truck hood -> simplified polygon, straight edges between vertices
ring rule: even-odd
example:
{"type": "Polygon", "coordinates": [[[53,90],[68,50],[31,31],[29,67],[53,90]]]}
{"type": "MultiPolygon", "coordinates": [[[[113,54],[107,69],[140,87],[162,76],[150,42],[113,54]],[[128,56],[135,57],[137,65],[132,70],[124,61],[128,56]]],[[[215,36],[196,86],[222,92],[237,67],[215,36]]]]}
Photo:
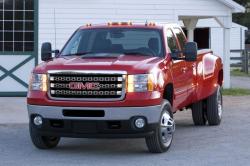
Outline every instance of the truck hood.
{"type": "Polygon", "coordinates": [[[147,73],[152,69],[156,67],[158,67],[159,68],[161,63],[163,62],[163,58],[135,55],[118,55],[120,56],[104,57],[84,57],[74,56],[64,57],[54,58],[53,60],[46,62],[44,62],[37,66],[34,70],[35,73],[47,73],[48,70],[116,70],[125,71],[129,74],[142,74],[147,73]]]}

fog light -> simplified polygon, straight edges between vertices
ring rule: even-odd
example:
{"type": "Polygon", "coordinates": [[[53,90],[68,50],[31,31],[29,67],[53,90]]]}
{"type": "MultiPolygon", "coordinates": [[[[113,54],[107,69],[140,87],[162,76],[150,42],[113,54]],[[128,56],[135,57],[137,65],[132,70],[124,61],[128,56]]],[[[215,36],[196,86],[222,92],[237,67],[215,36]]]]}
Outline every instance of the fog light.
{"type": "Polygon", "coordinates": [[[36,126],[38,126],[42,125],[43,121],[41,116],[35,116],[35,119],[34,117],[33,121],[36,126]]]}
{"type": "Polygon", "coordinates": [[[135,126],[140,129],[144,127],[145,125],[145,120],[143,118],[139,118],[135,120],[135,126]]]}

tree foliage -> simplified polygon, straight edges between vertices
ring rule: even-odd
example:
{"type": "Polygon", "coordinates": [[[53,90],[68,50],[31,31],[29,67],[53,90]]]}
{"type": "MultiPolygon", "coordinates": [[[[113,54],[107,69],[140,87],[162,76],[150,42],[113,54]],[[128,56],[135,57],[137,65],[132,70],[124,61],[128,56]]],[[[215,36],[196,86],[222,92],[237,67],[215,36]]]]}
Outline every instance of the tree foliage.
{"type": "Polygon", "coordinates": [[[250,30],[250,11],[249,13],[250,7],[250,0],[236,0],[234,1],[240,4],[248,9],[245,13],[241,13],[233,14],[233,21],[237,23],[245,26],[249,28],[250,30]]]}
{"type": "Polygon", "coordinates": [[[250,0],[233,0],[236,2],[246,7],[249,2],[250,4],[250,0]]]}

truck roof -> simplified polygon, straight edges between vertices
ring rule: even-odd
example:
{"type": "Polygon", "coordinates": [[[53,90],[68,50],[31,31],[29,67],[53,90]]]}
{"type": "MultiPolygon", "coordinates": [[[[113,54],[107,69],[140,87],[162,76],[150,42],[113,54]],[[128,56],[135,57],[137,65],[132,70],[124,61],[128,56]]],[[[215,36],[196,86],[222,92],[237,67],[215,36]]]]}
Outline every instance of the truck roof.
{"type": "Polygon", "coordinates": [[[101,28],[118,28],[116,27],[125,28],[141,28],[158,29],[163,29],[165,27],[180,27],[179,25],[175,24],[169,24],[171,23],[164,24],[151,22],[145,23],[140,23],[124,22],[107,22],[109,23],[95,24],[91,24],[89,23],[80,27],[80,29],[84,29],[101,28]]]}

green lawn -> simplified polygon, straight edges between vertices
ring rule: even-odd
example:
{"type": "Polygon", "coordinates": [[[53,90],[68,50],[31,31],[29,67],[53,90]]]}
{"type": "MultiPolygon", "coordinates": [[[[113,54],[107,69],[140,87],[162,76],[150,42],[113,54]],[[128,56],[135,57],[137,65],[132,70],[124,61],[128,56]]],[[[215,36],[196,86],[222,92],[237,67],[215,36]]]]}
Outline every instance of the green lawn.
{"type": "Polygon", "coordinates": [[[222,90],[222,94],[225,96],[245,96],[250,95],[250,89],[242,89],[238,88],[235,88],[231,89],[224,89],[222,90]]]}
{"type": "Polygon", "coordinates": [[[246,77],[250,77],[250,74],[247,74],[243,72],[239,69],[234,69],[232,70],[231,71],[231,75],[234,76],[239,76],[246,77]]]}

